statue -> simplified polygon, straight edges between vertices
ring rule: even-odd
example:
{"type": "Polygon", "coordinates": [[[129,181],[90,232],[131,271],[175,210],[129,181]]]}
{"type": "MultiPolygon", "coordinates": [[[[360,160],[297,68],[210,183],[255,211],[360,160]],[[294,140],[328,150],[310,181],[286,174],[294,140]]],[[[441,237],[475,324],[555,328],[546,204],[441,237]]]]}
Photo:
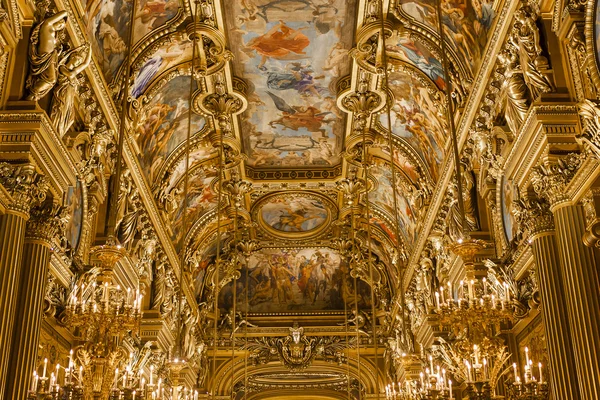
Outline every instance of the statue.
{"type": "Polygon", "coordinates": [[[547,77],[541,71],[549,68],[548,59],[542,55],[542,50],[540,44],[539,30],[536,24],[537,15],[530,6],[525,5],[518,10],[515,16],[515,21],[512,33],[509,37],[509,42],[513,44],[519,51],[519,59],[523,73],[524,80],[530,90],[532,99],[536,100],[540,93],[547,93],[553,91],[553,86],[547,77]]]}
{"type": "Polygon", "coordinates": [[[89,44],[87,43],[72,50],[65,55],[59,63],[58,70],[58,83],[54,93],[50,116],[52,122],[60,137],[64,136],[68,131],[74,121],[74,100],[79,84],[77,76],[90,65],[92,52],[89,44]]]}
{"type": "MultiPolygon", "coordinates": [[[[469,232],[479,230],[479,223],[477,214],[476,195],[476,186],[474,177],[471,170],[461,166],[462,178],[462,185],[463,189],[462,193],[463,201],[465,224],[465,229],[469,232]]],[[[454,182],[448,187],[451,194],[451,204],[449,212],[450,223],[449,224],[450,235],[454,240],[458,240],[462,235],[462,217],[458,203],[458,190],[457,183],[454,182]]]]}
{"type": "Polygon", "coordinates": [[[58,59],[60,52],[57,35],[65,28],[68,15],[66,11],[61,11],[45,19],[36,26],[33,30],[30,37],[29,57],[30,69],[30,73],[26,83],[26,86],[30,93],[26,100],[37,101],[46,95],[55,86],[58,76],[58,59]]]}
{"type": "Polygon", "coordinates": [[[515,135],[519,132],[529,108],[529,95],[527,86],[518,62],[518,57],[517,50],[513,45],[509,43],[499,56],[500,62],[504,68],[504,74],[505,79],[502,85],[502,89],[506,96],[506,105],[504,111],[506,122],[511,132],[515,135]]]}

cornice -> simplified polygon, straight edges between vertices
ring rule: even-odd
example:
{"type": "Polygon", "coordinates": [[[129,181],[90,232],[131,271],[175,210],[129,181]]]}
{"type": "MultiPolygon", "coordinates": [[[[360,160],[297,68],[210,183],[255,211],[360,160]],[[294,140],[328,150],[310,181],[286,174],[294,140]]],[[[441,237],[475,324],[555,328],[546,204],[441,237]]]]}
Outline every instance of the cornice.
{"type": "Polygon", "coordinates": [[[529,110],[519,134],[513,143],[510,153],[507,155],[504,167],[506,178],[514,181],[521,189],[525,189],[527,179],[532,169],[544,155],[548,153],[553,146],[564,151],[571,151],[576,150],[578,146],[575,140],[575,136],[580,129],[576,105],[572,103],[565,104],[541,104],[533,105],[529,110]]]}
{"type": "Polygon", "coordinates": [[[49,180],[54,195],[61,199],[68,187],[76,185],[76,166],[69,152],[64,146],[51,124],[45,112],[38,110],[14,111],[0,111],[0,152],[5,160],[31,160],[38,167],[49,180]]]}

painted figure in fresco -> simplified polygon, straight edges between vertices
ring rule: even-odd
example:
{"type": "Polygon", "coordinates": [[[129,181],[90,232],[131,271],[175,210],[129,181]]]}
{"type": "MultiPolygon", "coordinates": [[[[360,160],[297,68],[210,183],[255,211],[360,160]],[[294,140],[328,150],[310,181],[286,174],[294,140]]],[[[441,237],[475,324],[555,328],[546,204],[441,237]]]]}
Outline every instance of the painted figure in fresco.
{"type": "Polygon", "coordinates": [[[321,99],[322,92],[326,92],[326,89],[319,85],[315,80],[324,78],[323,74],[316,77],[312,76],[313,70],[309,64],[304,64],[297,62],[292,62],[286,66],[286,70],[282,72],[268,72],[267,86],[269,89],[280,90],[286,90],[291,89],[295,90],[300,94],[306,96],[311,94],[321,99]]]}
{"type": "Polygon", "coordinates": [[[265,65],[269,58],[279,59],[304,58],[306,48],[310,43],[309,38],[298,30],[293,29],[287,26],[283,21],[279,21],[279,25],[276,25],[263,35],[252,39],[246,44],[247,48],[255,50],[262,58],[258,66],[259,69],[266,70],[265,65]]]}
{"type": "Polygon", "coordinates": [[[480,50],[479,43],[473,35],[472,30],[472,22],[469,17],[471,9],[467,3],[469,0],[459,2],[452,0],[442,0],[442,20],[446,29],[447,34],[452,37],[457,49],[465,59],[473,65],[474,61],[480,59],[480,50]]]}
{"type": "Polygon", "coordinates": [[[278,119],[270,122],[269,125],[274,128],[278,125],[282,125],[284,129],[291,129],[297,132],[300,128],[304,128],[310,132],[320,133],[326,136],[326,129],[321,126],[334,121],[330,119],[326,121],[325,116],[331,113],[329,112],[322,112],[317,108],[313,106],[291,106],[286,103],[285,100],[277,96],[270,92],[267,92],[272,99],[277,109],[281,111],[284,114],[278,119]]]}
{"type": "Polygon", "coordinates": [[[135,19],[140,21],[142,27],[141,32],[136,32],[138,35],[143,36],[147,33],[161,26],[168,18],[176,13],[179,5],[177,0],[148,0],[150,1],[141,2],[139,9],[136,14],[135,19]]]}
{"type": "Polygon", "coordinates": [[[58,78],[58,60],[61,50],[58,35],[65,28],[67,19],[67,11],[61,11],[44,19],[33,29],[30,38],[29,55],[30,73],[26,83],[26,86],[30,93],[27,99],[31,101],[37,101],[46,95],[54,86],[58,78]]]}
{"type": "Polygon", "coordinates": [[[69,130],[74,121],[74,100],[79,84],[78,76],[84,69],[88,67],[91,61],[92,52],[88,43],[87,43],[67,53],[59,64],[58,70],[59,74],[58,79],[58,83],[54,92],[50,116],[53,125],[61,137],[69,130]]]}
{"type": "Polygon", "coordinates": [[[412,40],[403,38],[398,42],[398,47],[391,45],[389,50],[395,50],[398,48],[403,52],[407,59],[428,76],[440,89],[444,89],[446,84],[445,83],[444,72],[442,64],[430,54],[426,58],[424,51],[412,40]]]}
{"type": "Polygon", "coordinates": [[[191,46],[191,41],[186,41],[182,43],[178,42],[171,43],[165,48],[161,48],[148,60],[142,66],[136,76],[132,90],[131,95],[136,98],[140,96],[153,78],[157,75],[160,70],[166,70],[179,61],[184,54],[187,48],[191,46]]]}

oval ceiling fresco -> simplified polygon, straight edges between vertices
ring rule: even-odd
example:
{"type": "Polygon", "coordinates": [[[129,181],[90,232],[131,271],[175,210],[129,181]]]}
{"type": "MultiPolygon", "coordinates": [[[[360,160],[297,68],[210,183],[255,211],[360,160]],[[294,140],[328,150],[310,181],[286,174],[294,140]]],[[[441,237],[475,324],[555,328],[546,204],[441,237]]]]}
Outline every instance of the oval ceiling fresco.
{"type": "Polygon", "coordinates": [[[437,10],[440,5],[442,11],[442,22],[447,40],[459,59],[464,60],[471,73],[475,74],[481,62],[491,28],[495,18],[496,14],[493,8],[493,1],[490,0],[397,0],[397,6],[404,14],[409,16],[415,21],[422,24],[435,32],[439,32],[438,25],[437,10]]]}
{"type": "MultiPolygon", "coordinates": [[[[389,77],[389,86],[395,98],[395,102],[391,110],[391,125],[393,133],[407,142],[424,160],[434,181],[437,182],[440,165],[444,160],[446,138],[444,134],[446,127],[445,119],[440,116],[440,108],[433,98],[430,90],[418,79],[404,72],[392,72],[389,77]]],[[[378,123],[387,130],[388,124],[387,114],[382,113],[378,123]]]]}
{"type": "Polygon", "coordinates": [[[311,236],[320,232],[327,226],[331,219],[330,202],[325,200],[321,197],[316,195],[296,193],[286,193],[270,196],[265,199],[258,205],[256,213],[263,228],[272,234],[291,238],[311,236]]]}
{"type": "MultiPolygon", "coordinates": [[[[150,102],[140,114],[139,126],[136,132],[139,151],[138,158],[141,166],[149,182],[153,182],[159,169],[173,151],[184,142],[187,136],[189,109],[190,76],[178,76],[170,81],[154,96],[150,102]]],[[[194,113],[191,119],[191,138],[205,127],[206,119],[194,113]]]]}
{"type": "Polygon", "coordinates": [[[251,84],[248,95],[249,105],[242,117],[242,138],[249,165],[255,167],[268,167],[329,166],[339,163],[345,122],[336,106],[336,93],[332,92],[332,83],[347,73],[348,58],[347,54],[352,44],[354,0],[331,0],[317,4],[304,0],[255,0],[250,2],[242,0],[231,0],[231,7],[227,8],[231,49],[234,54],[235,73],[251,84]]]}

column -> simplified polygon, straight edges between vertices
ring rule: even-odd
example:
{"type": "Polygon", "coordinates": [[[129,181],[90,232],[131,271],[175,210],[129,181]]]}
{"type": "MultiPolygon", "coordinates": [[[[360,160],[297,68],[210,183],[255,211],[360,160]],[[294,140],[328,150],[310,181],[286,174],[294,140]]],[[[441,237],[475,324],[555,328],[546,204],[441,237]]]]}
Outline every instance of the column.
{"type": "Polygon", "coordinates": [[[15,324],[11,349],[5,398],[16,399],[25,399],[28,391],[36,364],[45,288],[46,284],[51,253],[52,240],[60,235],[62,226],[53,209],[52,204],[48,204],[45,208],[32,210],[30,219],[27,224],[21,269],[19,296],[16,313],[19,317],[15,324]]]}
{"type": "Polygon", "coordinates": [[[25,230],[25,226],[27,219],[27,214],[12,211],[0,217],[0,398],[6,398],[3,393],[7,382],[9,357],[11,349],[14,318],[16,312],[16,308],[18,288],[18,280],[23,249],[23,245],[25,230]]]}
{"type": "Polygon", "coordinates": [[[11,398],[5,396],[4,392],[8,378],[8,366],[12,343],[17,304],[20,272],[26,223],[31,206],[37,204],[45,199],[48,184],[45,178],[37,174],[33,165],[14,165],[6,163],[0,163],[0,182],[12,197],[12,201],[9,212],[1,217],[0,222],[0,399],[11,398]]]}
{"type": "Polygon", "coordinates": [[[553,209],[556,225],[565,285],[573,343],[581,394],[583,399],[595,400],[600,398],[600,332],[600,285],[597,266],[593,249],[585,245],[582,239],[586,228],[584,211],[582,205],[571,205],[567,203],[563,203],[553,209]]]}
{"type": "Polygon", "coordinates": [[[542,304],[542,315],[548,348],[550,377],[549,382],[553,399],[581,399],[579,388],[567,309],[559,256],[557,249],[554,221],[548,203],[542,200],[531,200],[522,215],[527,216],[523,221],[526,227],[534,256],[542,304]]]}

